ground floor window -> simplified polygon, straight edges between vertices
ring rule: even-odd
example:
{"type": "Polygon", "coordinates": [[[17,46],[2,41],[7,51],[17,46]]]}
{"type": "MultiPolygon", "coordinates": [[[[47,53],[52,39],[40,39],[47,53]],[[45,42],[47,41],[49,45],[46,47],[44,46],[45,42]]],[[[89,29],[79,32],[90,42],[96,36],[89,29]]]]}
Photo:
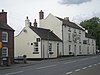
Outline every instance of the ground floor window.
{"type": "Polygon", "coordinates": [[[52,51],[52,43],[49,43],[49,49],[48,47],[49,51],[52,51]]]}
{"type": "Polygon", "coordinates": [[[2,50],[2,57],[8,57],[8,48],[7,47],[3,47],[2,50]]]}
{"type": "Polygon", "coordinates": [[[34,51],[38,51],[38,42],[34,42],[34,51]]]}
{"type": "Polygon", "coordinates": [[[87,54],[89,54],[89,47],[87,47],[87,54]]]}
{"type": "Polygon", "coordinates": [[[79,54],[82,54],[81,47],[80,45],[79,48],[79,54]]]}

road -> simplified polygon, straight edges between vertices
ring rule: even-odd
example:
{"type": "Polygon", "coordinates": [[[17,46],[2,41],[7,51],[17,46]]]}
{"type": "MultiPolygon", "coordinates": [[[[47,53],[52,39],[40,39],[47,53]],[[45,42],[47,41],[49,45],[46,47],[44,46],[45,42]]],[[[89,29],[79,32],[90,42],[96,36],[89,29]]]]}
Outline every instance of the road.
{"type": "Polygon", "coordinates": [[[39,64],[29,66],[16,68],[1,70],[0,71],[0,75],[100,75],[100,57],[99,55],[97,56],[91,56],[81,57],[69,59],[65,59],[61,58],[64,60],[56,60],[44,62],[42,62],[39,64]]]}

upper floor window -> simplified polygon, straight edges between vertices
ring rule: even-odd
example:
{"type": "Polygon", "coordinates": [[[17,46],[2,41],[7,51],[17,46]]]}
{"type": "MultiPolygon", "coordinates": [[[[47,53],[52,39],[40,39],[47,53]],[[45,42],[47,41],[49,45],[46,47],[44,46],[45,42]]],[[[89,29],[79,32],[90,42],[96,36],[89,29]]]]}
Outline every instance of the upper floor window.
{"type": "Polygon", "coordinates": [[[8,33],[6,32],[2,32],[2,42],[8,42],[8,33]]]}
{"type": "Polygon", "coordinates": [[[68,41],[71,42],[71,33],[68,33],[68,41]]]}
{"type": "Polygon", "coordinates": [[[79,30],[79,34],[81,34],[81,30],[79,30]]]}
{"type": "Polygon", "coordinates": [[[76,33],[76,29],[74,29],[74,33],[76,33]]]}
{"type": "Polygon", "coordinates": [[[94,45],[94,42],[92,38],[92,45],[94,45]]]}
{"type": "Polygon", "coordinates": [[[89,38],[88,39],[88,45],[90,45],[89,38]]]}
{"type": "Polygon", "coordinates": [[[2,57],[8,57],[8,48],[7,47],[3,47],[2,50],[2,57]]]}
{"type": "Polygon", "coordinates": [[[71,28],[69,26],[68,31],[71,32],[71,28]]]}

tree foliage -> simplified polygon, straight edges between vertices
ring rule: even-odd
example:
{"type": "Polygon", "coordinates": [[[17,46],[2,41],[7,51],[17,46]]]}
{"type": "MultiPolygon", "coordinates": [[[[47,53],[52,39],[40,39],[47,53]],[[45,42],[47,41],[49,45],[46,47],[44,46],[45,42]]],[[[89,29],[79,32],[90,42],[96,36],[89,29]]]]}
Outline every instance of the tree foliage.
{"type": "Polygon", "coordinates": [[[87,31],[88,29],[88,32],[90,35],[95,37],[96,39],[96,43],[99,49],[100,49],[100,19],[98,17],[94,17],[88,20],[86,20],[81,22],[80,25],[86,29],[87,31]]]}

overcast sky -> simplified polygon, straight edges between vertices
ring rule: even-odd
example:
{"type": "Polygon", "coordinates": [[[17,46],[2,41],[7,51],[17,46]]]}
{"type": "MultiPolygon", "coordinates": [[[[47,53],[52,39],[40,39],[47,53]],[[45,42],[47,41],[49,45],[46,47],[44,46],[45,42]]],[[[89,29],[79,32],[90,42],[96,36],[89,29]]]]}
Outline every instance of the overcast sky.
{"type": "Polygon", "coordinates": [[[4,11],[8,12],[8,23],[11,27],[15,29],[15,35],[19,33],[21,31],[24,26],[25,28],[25,20],[27,15],[32,23],[33,23],[34,19],[37,19],[38,22],[38,14],[39,16],[38,12],[41,10],[45,11],[44,12],[44,15],[45,17],[50,13],[54,15],[55,16],[62,17],[60,18],[69,17],[70,19],[70,20],[76,23],[82,22],[81,21],[86,19],[90,19],[90,18],[95,16],[100,17],[100,0],[0,0],[0,10],[1,12],[3,8],[4,10],[4,11]]]}

